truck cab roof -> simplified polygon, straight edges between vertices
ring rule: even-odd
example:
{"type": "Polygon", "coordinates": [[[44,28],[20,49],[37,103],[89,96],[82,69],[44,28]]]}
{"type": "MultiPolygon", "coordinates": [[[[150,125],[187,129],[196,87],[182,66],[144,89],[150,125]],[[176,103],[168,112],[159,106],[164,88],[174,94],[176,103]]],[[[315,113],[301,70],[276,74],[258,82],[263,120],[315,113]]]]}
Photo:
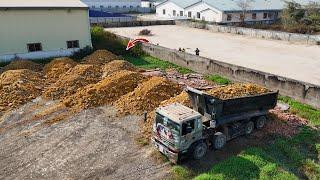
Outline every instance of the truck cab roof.
{"type": "Polygon", "coordinates": [[[182,105],[178,103],[174,103],[167,106],[161,107],[160,107],[156,110],[157,112],[158,113],[166,117],[175,122],[180,124],[180,123],[185,121],[188,120],[198,118],[202,116],[201,114],[196,111],[195,111],[192,109],[182,105]]]}

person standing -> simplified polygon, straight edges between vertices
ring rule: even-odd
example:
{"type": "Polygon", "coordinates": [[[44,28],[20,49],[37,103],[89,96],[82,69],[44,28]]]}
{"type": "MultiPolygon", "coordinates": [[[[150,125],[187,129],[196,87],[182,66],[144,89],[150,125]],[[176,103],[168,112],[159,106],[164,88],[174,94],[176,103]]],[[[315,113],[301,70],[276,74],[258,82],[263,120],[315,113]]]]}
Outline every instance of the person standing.
{"type": "Polygon", "coordinates": [[[195,51],[195,52],[198,57],[200,52],[200,51],[197,47],[195,51]]]}

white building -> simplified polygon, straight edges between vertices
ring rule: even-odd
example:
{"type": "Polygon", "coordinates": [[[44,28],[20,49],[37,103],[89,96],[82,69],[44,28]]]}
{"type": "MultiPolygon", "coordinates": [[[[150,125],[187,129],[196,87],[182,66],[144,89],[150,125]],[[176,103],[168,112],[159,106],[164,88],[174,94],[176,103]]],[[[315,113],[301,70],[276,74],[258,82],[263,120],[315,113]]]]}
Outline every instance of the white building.
{"type": "MultiPolygon", "coordinates": [[[[249,22],[263,22],[261,21],[269,22],[278,19],[280,13],[285,6],[285,2],[280,0],[255,0],[249,3],[249,8],[246,9],[245,17],[243,14],[244,10],[238,5],[238,0],[176,0],[166,0],[158,5],[156,8],[157,16],[170,18],[181,19],[181,15],[185,16],[185,18],[198,20],[202,20],[210,22],[221,23],[235,23],[244,21],[249,22]]],[[[297,0],[294,1],[303,4],[307,4],[310,0],[297,0]]]]}
{"type": "Polygon", "coordinates": [[[0,0],[0,20],[1,24],[0,29],[0,61],[7,61],[16,58],[30,59],[72,55],[76,51],[87,46],[92,46],[91,41],[90,29],[88,13],[88,7],[79,0],[27,0],[0,0]]]}
{"type": "Polygon", "coordinates": [[[146,8],[156,9],[156,6],[162,2],[164,0],[142,0],[141,3],[141,7],[146,8]]]}
{"type": "Polygon", "coordinates": [[[105,8],[134,8],[141,7],[141,0],[81,0],[91,8],[94,9],[100,8],[104,9],[105,8]]]}

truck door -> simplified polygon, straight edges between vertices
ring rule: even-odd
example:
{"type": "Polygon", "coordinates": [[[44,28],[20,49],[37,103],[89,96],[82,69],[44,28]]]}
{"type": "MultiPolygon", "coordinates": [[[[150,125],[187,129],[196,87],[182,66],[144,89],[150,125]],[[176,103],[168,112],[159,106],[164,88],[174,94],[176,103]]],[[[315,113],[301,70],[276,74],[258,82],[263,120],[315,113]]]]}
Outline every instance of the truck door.
{"type": "Polygon", "coordinates": [[[202,123],[200,118],[198,119],[194,119],[187,121],[182,124],[182,137],[181,146],[184,150],[184,148],[188,148],[192,143],[200,139],[198,138],[201,137],[202,133],[202,123]]]}

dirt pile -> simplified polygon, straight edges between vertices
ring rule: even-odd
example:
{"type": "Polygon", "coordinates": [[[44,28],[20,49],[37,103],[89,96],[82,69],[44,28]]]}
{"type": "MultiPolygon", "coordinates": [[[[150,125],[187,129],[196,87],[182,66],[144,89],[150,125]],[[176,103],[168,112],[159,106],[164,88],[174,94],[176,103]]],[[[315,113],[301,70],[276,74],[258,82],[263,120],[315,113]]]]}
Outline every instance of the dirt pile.
{"type": "Polygon", "coordinates": [[[104,105],[109,104],[113,102],[122,96],[128,93],[133,91],[144,78],[142,74],[125,70],[116,72],[109,76],[105,78],[96,84],[89,85],[83,88],[75,94],[69,98],[64,101],[65,105],[69,107],[73,107],[75,109],[82,109],[104,105]]]}
{"type": "Polygon", "coordinates": [[[83,59],[84,63],[89,64],[98,65],[102,65],[111,62],[113,60],[119,59],[116,55],[106,50],[98,50],[96,51],[90,55],[84,58],[83,59]]]}
{"type": "Polygon", "coordinates": [[[33,71],[40,72],[42,71],[43,67],[41,64],[38,64],[34,62],[26,60],[15,60],[13,61],[2,69],[1,71],[15,70],[24,69],[28,69],[33,71]]]}
{"type": "Polygon", "coordinates": [[[92,65],[84,65],[80,64],[71,69],[64,74],[60,76],[59,80],[48,87],[48,88],[44,93],[44,97],[50,98],[53,99],[59,99],[59,98],[63,99],[68,97],[76,93],[78,89],[87,86],[87,85],[96,83],[100,81],[101,79],[101,72],[100,68],[97,67],[92,65]]]}
{"type": "Polygon", "coordinates": [[[57,58],[53,60],[49,63],[45,65],[44,69],[45,77],[52,82],[54,82],[58,80],[61,75],[65,73],[70,69],[77,65],[78,64],[71,59],[66,57],[62,58],[57,58]]]}
{"type": "Polygon", "coordinates": [[[118,71],[123,70],[135,71],[136,69],[132,64],[126,61],[122,60],[115,60],[113,61],[112,61],[103,66],[103,77],[105,77],[113,73],[118,71]]]}
{"type": "Polygon", "coordinates": [[[41,95],[43,87],[43,78],[41,73],[40,73],[25,69],[19,70],[9,70],[5,72],[0,75],[0,112],[8,110],[12,108],[15,108],[41,95]]]}
{"type": "MultiPolygon", "coordinates": [[[[154,122],[155,114],[156,111],[154,110],[150,111],[152,112],[148,112],[147,117],[147,121],[145,122],[143,122],[141,131],[142,133],[142,138],[146,141],[150,140],[150,139],[152,135],[152,126],[154,122]]],[[[160,106],[164,106],[169,105],[175,103],[179,103],[186,106],[191,108],[191,102],[187,93],[188,92],[183,91],[178,95],[167,100],[161,102],[160,105],[160,106]]]]}
{"type": "Polygon", "coordinates": [[[123,96],[118,100],[115,104],[120,114],[142,114],[145,112],[154,110],[155,108],[159,106],[161,102],[172,97],[181,92],[181,88],[177,85],[164,78],[158,77],[153,77],[145,82],[139,85],[134,91],[123,96]]]}
{"type": "Polygon", "coordinates": [[[238,83],[239,84],[233,84],[225,86],[218,87],[208,91],[207,93],[211,95],[220,99],[227,99],[243,97],[250,96],[258,95],[270,92],[271,91],[263,87],[253,84],[246,83],[242,84],[238,83]]]}

